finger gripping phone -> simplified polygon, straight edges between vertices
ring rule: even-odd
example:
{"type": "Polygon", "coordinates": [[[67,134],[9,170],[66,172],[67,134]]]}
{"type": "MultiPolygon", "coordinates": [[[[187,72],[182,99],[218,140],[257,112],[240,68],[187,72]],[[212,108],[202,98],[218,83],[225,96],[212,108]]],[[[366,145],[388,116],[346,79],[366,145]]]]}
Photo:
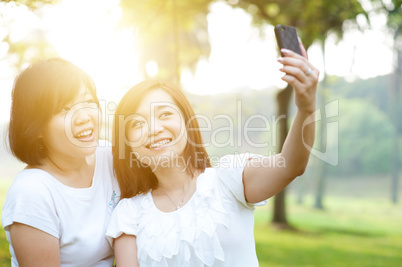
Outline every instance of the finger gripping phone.
{"type": "MultiPolygon", "coordinates": [[[[277,42],[280,49],[285,48],[293,51],[301,55],[302,55],[296,30],[294,27],[290,26],[280,25],[281,24],[277,25],[276,25],[274,29],[277,42]]],[[[282,56],[285,56],[282,54],[281,52],[282,56]]]]}

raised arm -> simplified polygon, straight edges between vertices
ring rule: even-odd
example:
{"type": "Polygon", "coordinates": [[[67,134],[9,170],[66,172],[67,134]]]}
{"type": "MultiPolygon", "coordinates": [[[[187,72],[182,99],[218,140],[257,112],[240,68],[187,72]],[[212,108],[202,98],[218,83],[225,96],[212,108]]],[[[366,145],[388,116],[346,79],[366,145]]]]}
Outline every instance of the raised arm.
{"type": "Polygon", "coordinates": [[[269,198],[279,192],[291,182],[295,178],[303,173],[307,165],[310,153],[308,148],[313,146],[315,133],[315,125],[313,117],[316,107],[316,92],[319,74],[319,71],[308,61],[304,47],[301,45],[303,57],[289,50],[283,49],[280,51],[286,56],[277,60],[284,65],[280,70],[286,74],[281,79],[293,86],[295,93],[295,102],[297,107],[297,111],[291,127],[282,149],[281,153],[268,157],[264,157],[250,160],[246,166],[243,173],[243,178],[246,200],[251,203],[256,203],[269,198]]]}

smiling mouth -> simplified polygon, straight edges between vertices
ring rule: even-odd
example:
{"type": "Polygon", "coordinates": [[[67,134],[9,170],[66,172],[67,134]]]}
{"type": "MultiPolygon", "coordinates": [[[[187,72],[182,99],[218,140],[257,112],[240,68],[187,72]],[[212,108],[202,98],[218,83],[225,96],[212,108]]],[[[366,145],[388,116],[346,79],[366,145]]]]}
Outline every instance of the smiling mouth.
{"type": "Polygon", "coordinates": [[[81,132],[74,136],[76,138],[83,138],[90,137],[92,135],[93,131],[94,130],[87,130],[82,132],[81,132]]]}
{"type": "Polygon", "coordinates": [[[164,139],[157,142],[153,143],[152,143],[149,145],[147,145],[147,148],[152,149],[158,148],[163,146],[171,142],[173,140],[169,139],[164,139]]]}

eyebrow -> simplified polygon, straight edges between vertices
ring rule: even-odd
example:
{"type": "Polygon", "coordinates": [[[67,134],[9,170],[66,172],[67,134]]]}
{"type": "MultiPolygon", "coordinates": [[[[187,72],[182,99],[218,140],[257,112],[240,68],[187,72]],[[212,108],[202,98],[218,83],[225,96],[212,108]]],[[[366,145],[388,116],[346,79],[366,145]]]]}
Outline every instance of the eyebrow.
{"type": "MultiPolygon", "coordinates": [[[[153,103],[152,102],[150,108],[152,107],[156,110],[158,111],[165,108],[175,108],[176,105],[174,104],[162,104],[158,105],[156,104],[157,102],[153,103]]],[[[144,117],[146,116],[142,113],[137,112],[133,114],[132,115],[134,120],[137,117],[144,117]]]]}
{"type": "Polygon", "coordinates": [[[164,104],[158,105],[154,103],[151,103],[151,107],[153,106],[154,108],[159,110],[167,107],[174,108],[174,106],[173,106],[174,104],[169,104],[171,105],[167,104],[164,104]]]}
{"type": "MultiPolygon", "coordinates": [[[[157,111],[161,110],[165,108],[171,108],[176,109],[176,108],[178,109],[177,105],[168,103],[169,104],[160,104],[158,105],[156,101],[155,103],[151,103],[150,108],[153,108],[153,110],[157,111]]],[[[151,111],[152,113],[152,110],[151,111]]]]}
{"type": "Polygon", "coordinates": [[[78,95],[76,99],[74,100],[78,100],[73,104],[81,103],[79,102],[84,102],[90,100],[95,100],[95,98],[93,94],[89,90],[88,88],[87,90],[78,95]]]}

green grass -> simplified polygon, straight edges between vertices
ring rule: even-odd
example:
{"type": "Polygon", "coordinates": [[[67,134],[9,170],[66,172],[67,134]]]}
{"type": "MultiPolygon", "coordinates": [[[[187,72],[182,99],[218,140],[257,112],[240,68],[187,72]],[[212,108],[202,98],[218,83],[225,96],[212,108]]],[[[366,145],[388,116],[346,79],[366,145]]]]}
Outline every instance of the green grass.
{"type": "Polygon", "coordinates": [[[270,202],[266,207],[257,208],[255,233],[257,252],[261,267],[270,266],[382,266],[402,266],[402,205],[393,205],[385,200],[331,197],[326,200],[327,206],[325,210],[316,210],[311,208],[312,204],[297,205],[293,203],[291,198],[288,199],[288,221],[294,230],[277,230],[269,224],[272,207],[270,202]]]}
{"type": "MultiPolygon", "coordinates": [[[[272,207],[272,199],[266,206],[257,208],[255,216],[255,235],[257,252],[261,267],[298,266],[302,267],[325,266],[382,266],[402,266],[402,204],[392,205],[388,200],[379,198],[375,199],[343,197],[325,197],[325,210],[316,210],[312,208],[312,198],[305,198],[305,204],[297,205],[290,195],[287,200],[287,208],[288,220],[293,230],[278,230],[270,224],[272,207]]],[[[0,266],[10,266],[10,256],[4,230],[0,229],[0,266]]],[[[0,205],[2,206],[10,181],[0,179],[0,205]]]]}
{"type": "MultiPolygon", "coordinates": [[[[0,267],[12,266],[11,265],[10,260],[9,245],[6,239],[5,230],[1,227],[0,232],[0,267]]],[[[7,179],[0,179],[0,204],[2,208],[4,202],[7,191],[12,181],[7,179]]]]}

